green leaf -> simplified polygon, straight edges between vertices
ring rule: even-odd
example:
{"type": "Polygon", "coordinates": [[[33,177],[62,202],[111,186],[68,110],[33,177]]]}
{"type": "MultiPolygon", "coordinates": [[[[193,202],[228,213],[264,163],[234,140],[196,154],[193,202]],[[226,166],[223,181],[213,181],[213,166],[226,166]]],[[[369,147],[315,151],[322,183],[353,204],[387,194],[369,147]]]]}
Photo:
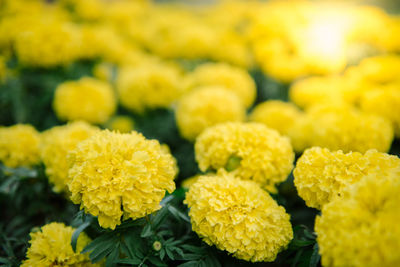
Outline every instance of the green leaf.
{"type": "Polygon", "coordinates": [[[167,247],[165,249],[166,253],[171,260],[175,260],[175,258],[172,251],[167,247]]]}
{"type": "Polygon", "coordinates": [[[164,220],[167,218],[168,214],[169,213],[167,208],[163,207],[162,209],[158,211],[154,217],[151,219],[152,223],[151,225],[154,230],[157,230],[164,220]]]}
{"type": "Polygon", "coordinates": [[[141,237],[143,238],[148,237],[153,235],[153,231],[150,224],[146,224],[141,233],[141,237]]]}
{"type": "Polygon", "coordinates": [[[149,257],[148,259],[150,262],[156,266],[158,266],[162,267],[169,266],[167,265],[158,258],[156,257],[149,257]]]}
{"type": "Polygon", "coordinates": [[[318,264],[320,260],[319,249],[318,243],[316,243],[313,247],[313,251],[312,255],[310,259],[310,262],[309,267],[316,267],[318,264]]]}
{"type": "Polygon", "coordinates": [[[189,261],[187,262],[179,265],[176,267],[197,267],[198,265],[198,261],[189,261]]]}
{"type": "Polygon", "coordinates": [[[141,260],[140,259],[136,259],[132,258],[133,259],[121,259],[117,262],[119,263],[126,264],[130,264],[135,266],[140,264],[141,262],[141,260]]]}
{"type": "Polygon", "coordinates": [[[302,248],[301,250],[298,251],[295,256],[291,265],[291,267],[295,267],[297,263],[298,263],[301,256],[303,252],[302,248]]]}
{"type": "Polygon", "coordinates": [[[173,215],[179,220],[182,219],[187,222],[190,223],[190,219],[187,214],[183,213],[174,207],[173,206],[169,206],[167,207],[168,209],[171,213],[173,215]]]}
{"type": "Polygon", "coordinates": [[[118,261],[120,250],[120,248],[118,244],[111,252],[107,258],[106,261],[106,267],[112,267],[116,265],[118,261]]]}
{"type": "Polygon", "coordinates": [[[76,252],[76,247],[79,235],[80,235],[82,231],[83,231],[91,224],[91,220],[88,220],[82,224],[77,228],[76,229],[73,234],[71,238],[71,245],[74,252],[76,252]]]}

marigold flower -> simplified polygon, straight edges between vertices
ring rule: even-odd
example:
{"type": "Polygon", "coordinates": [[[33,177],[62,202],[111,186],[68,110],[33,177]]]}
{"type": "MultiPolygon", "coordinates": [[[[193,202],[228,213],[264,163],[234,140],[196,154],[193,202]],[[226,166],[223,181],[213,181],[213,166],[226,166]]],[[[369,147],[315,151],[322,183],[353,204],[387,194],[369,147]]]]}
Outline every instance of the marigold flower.
{"type": "Polygon", "coordinates": [[[322,211],[322,215],[317,217],[315,227],[323,267],[324,266],[398,266],[400,263],[400,224],[399,225],[400,215],[399,209],[400,203],[400,181],[398,173],[389,173],[381,174],[378,172],[364,178],[355,186],[350,188],[342,198],[338,198],[323,207],[322,211]]]}
{"type": "Polygon", "coordinates": [[[86,245],[91,242],[90,238],[84,233],[81,233],[77,241],[76,252],[73,251],[71,244],[72,233],[76,230],[70,226],[66,226],[62,223],[53,222],[43,226],[38,232],[30,232],[31,240],[28,242],[32,245],[28,248],[27,255],[27,260],[23,261],[21,267],[52,266],[80,266],[84,267],[95,266],[101,266],[101,264],[92,264],[88,254],[82,254],[80,253],[86,245]]]}
{"type": "Polygon", "coordinates": [[[75,149],[78,143],[88,138],[98,131],[99,129],[84,122],[74,122],[66,125],[54,127],[42,133],[41,156],[42,160],[46,168],[45,171],[49,180],[53,185],[53,190],[56,192],[67,192],[68,190],[67,186],[68,176],[68,165],[67,156],[68,152],[75,149]]]}
{"type": "Polygon", "coordinates": [[[254,81],[250,75],[248,74],[246,70],[223,63],[208,63],[198,66],[193,72],[189,74],[187,83],[189,88],[193,88],[201,86],[221,86],[235,93],[243,103],[246,108],[252,105],[255,99],[256,95],[256,86],[254,81]]]}
{"type": "Polygon", "coordinates": [[[300,196],[305,200],[307,206],[320,209],[327,203],[331,202],[334,198],[343,196],[343,192],[347,187],[360,181],[365,175],[373,173],[378,173],[383,176],[389,172],[395,172],[400,176],[400,160],[398,157],[384,153],[377,152],[376,150],[368,150],[364,155],[357,152],[351,152],[346,154],[341,151],[332,152],[325,148],[314,147],[306,150],[298,160],[294,172],[294,183],[300,196]]]}
{"type": "Polygon", "coordinates": [[[313,133],[310,137],[310,145],[324,147],[334,150],[343,150],[344,152],[357,151],[363,153],[370,149],[376,149],[381,152],[386,152],[389,150],[394,137],[393,128],[389,120],[372,114],[366,114],[352,108],[345,106],[316,105],[307,112],[308,119],[312,125],[313,133]]]}
{"type": "Polygon", "coordinates": [[[58,117],[62,120],[66,120],[70,121],[77,120],[83,120],[91,123],[100,124],[106,122],[116,109],[116,99],[112,87],[108,83],[88,77],[84,77],[77,81],[71,81],[65,82],[59,85],[56,90],[53,102],[53,107],[58,117]]]}
{"type": "Polygon", "coordinates": [[[177,100],[183,93],[183,88],[180,84],[180,74],[177,69],[168,65],[156,64],[144,64],[143,66],[133,67],[126,67],[121,69],[118,75],[116,83],[121,105],[135,112],[142,112],[147,109],[164,108],[169,108],[173,102],[177,100]]]}
{"type": "Polygon", "coordinates": [[[275,100],[270,100],[264,102],[257,105],[249,116],[249,120],[255,122],[263,123],[268,127],[277,130],[280,134],[284,135],[288,135],[290,130],[302,114],[302,113],[296,106],[291,103],[275,100]]]}
{"type": "Polygon", "coordinates": [[[122,133],[128,133],[134,130],[134,126],[135,124],[131,117],[127,116],[119,115],[120,116],[116,116],[110,120],[107,124],[107,128],[114,131],[118,131],[122,133]]]}
{"type": "Polygon", "coordinates": [[[12,168],[19,167],[28,167],[40,163],[40,154],[39,150],[40,140],[40,134],[30,125],[18,124],[8,127],[0,127],[0,161],[5,165],[12,168]]]}
{"type": "Polygon", "coordinates": [[[196,139],[195,148],[196,159],[199,165],[200,170],[205,171],[209,169],[217,170],[225,167],[235,175],[243,179],[250,179],[258,183],[270,191],[275,191],[275,185],[285,180],[292,169],[293,165],[294,155],[289,139],[280,135],[277,131],[268,128],[264,125],[259,123],[223,123],[207,129],[196,139]]]}
{"type": "Polygon", "coordinates": [[[120,217],[138,219],[161,208],[160,203],[166,191],[171,192],[175,189],[174,178],[177,172],[174,158],[155,140],[147,140],[140,134],[134,131],[128,134],[117,133],[104,130],[79,143],[74,151],[70,152],[69,157],[70,168],[68,174],[68,188],[72,194],[71,199],[74,203],[79,204],[86,212],[98,217],[100,226],[113,229],[122,222],[120,217]]]}
{"type": "Polygon", "coordinates": [[[190,208],[189,215],[191,219],[192,228],[208,245],[215,245],[218,249],[227,251],[237,258],[252,262],[267,261],[274,261],[278,253],[284,249],[293,237],[292,228],[290,222],[290,216],[286,213],[284,208],[280,206],[272,199],[268,193],[260,188],[256,182],[240,180],[227,173],[220,173],[216,175],[208,175],[202,176],[190,188],[186,196],[185,202],[190,208]]]}
{"type": "Polygon", "coordinates": [[[190,92],[182,97],[178,104],[175,115],[178,128],[183,137],[189,140],[194,140],[205,128],[224,122],[243,121],[245,117],[245,109],[238,97],[233,93],[223,87],[212,87],[204,87],[190,92]]]}

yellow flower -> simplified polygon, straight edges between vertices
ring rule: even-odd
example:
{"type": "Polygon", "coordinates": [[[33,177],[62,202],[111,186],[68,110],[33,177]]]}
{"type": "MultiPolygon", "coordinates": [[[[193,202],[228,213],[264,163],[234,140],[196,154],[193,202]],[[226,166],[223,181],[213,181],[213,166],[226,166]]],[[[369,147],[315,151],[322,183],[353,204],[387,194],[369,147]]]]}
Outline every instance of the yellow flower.
{"type": "Polygon", "coordinates": [[[25,65],[44,67],[52,67],[60,65],[65,65],[72,62],[78,58],[79,54],[79,48],[81,41],[80,31],[77,26],[70,23],[59,22],[50,20],[50,21],[38,23],[29,28],[17,35],[15,42],[15,52],[20,62],[25,65]]]}
{"type": "Polygon", "coordinates": [[[276,100],[271,100],[258,104],[254,109],[249,116],[249,120],[255,122],[263,123],[268,127],[277,130],[280,134],[284,135],[288,135],[290,130],[296,122],[302,116],[302,112],[293,104],[276,100]]]}
{"type": "Polygon", "coordinates": [[[196,159],[199,165],[200,170],[205,171],[209,169],[219,170],[217,169],[225,168],[236,176],[246,180],[250,179],[256,182],[270,191],[275,191],[275,185],[285,180],[293,167],[294,154],[289,139],[280,135],[277,131],[268,128],[264,125],[259,123],[224,123],[208,128],[196,139],[195,148],[196,159]]]}
{"type": "Polygon", "coordinates": [[[192,88],[202,86],[221,86],[235,93],[243,103],[246,108],[252,105],[255,99],[256,95],[256,88],[255,83],[251,76],[247,72],[246,70],[223,63],[207,63],[199,66],[193,72],[189,74],[187,82],[187,87],[192,88]]]}
{"type": "Polygon", "coordinates": [[[177,69],[168,65],[160,64],[146,64],[134,68],[130,67],[126,67],[121,69],[118,75],[116,83],[121,105],[135,112],[142,112],[147,109],[164,108],[169,108],[173,102],[179,98],[183,92],[183,88],[180,84],[180,75],[177,69]]]}
{"type": "Polygon", "coordinates": [[[323,266],[400,266],[400,234],[400,214],[399,210],[400,202],[400,181],[398,173],[390,173],[380,174],[379,172],[366,177],[355,186],[349,189],[346,193],[343,198],[339,198],[324,206],[322,210],[322,215],[317,217],[315,227],[319,249],[323,266]]]}
{"type": "Polygon", "coordinates": [[[87,77],[84,77],[77,81],[68,81],[61,84],[56,89],[53,103],[53,107],[58,117],[62,120],[66,120],[70,121],[77,120],[83,120],[91,123],[100,124],[106,122],[116,109],[116,99],[112,87],[108,83],[87,77]]]}
{"type": "Polygon", "coordinates": [[[100,226],[113,229],[121,223],[122,215],[124,220],[130,218],[135,219],[140,218],[155,211],[160,208],[160,202],[164,196],[166,191],[171,192],[175,189],[174,178],[177,171],[174,158],[162,148],[157,140],[147,140],[140,134],[134,131],[129,134],[122,134],[104,130],[79,143],[74,151],[70,152],[69,157],[68,188],[72,194],[71,198],[74,203],[79,204],[86,212],[98,217],[100,226]]]}
{"type": "Polygon", "coordinates": [[[39,150],[40,140],[40,134],[30,125],[18,124],[8,127],[0,127],[0,160],[5,165],[12,168],[19,167],[28,167],[40,163],[40,154],[39,150]]]}
{"type": "Polygon", "coordinates": [[[373,150],[367,151],[364,155],[357,152],[351,152],[346,154],[341,151],[331,152],[325,148],[314,147],[305,151],[298,161],[294,170],[294,182],[299,195],[305,200],[307,206],[319,209],[337,197],[342,197],[344,191],[347,187],[360,181],[366,174],[377,173],[383,176],[389,172],[394,172],[400,175],[400,158],[373,150]]]}
{"type": "Polygon", "coordinates": [[[207,175],[199,177],[198,181],[191,186],[186,196],[185,202],[190,208],[189,215],[191,219],[192,228],[208,245],[215,245],[218,249],[227,251],[237,258],[252,262],[269,261],[274,261],[278,253],[286,248],[293,236],[290,218],[285,209],[277,204],[266,191],[262,190],[257,184],[251,181],[244,181],[224,172],[217,175],[207,175]]]}
{"type": "Polygon", "coordinates": [[[200,177],[202,176],[200,175],[196,175],[191,177],[190,177],[184,180],[181,185],[182,187],[183,188],[188,190],[199,178],[200,177]]]}
{"type": "Polygon", "coordinates": [[[109,128],[111,130],[118,131],[122,133],[128,133],[134,130],[134,126],[135,124],[131,117],[127,116],[119,115],[120,116],[115,116],[115,117],[111,119],[111,121],[107,123],[107,128],[109,128]]]}
{"type": "Polygon", "coordinates": [[[236,95],[223,87],[209,86],[194,90],[183,96],[178,103],[175,115],[179,131],[183,137],[189,140],[194,140],[205,128],[224,122],[243,121],[245,117],[245,109],[242,103],[236,95]]]}
{"type": "Polygon", "coordinates": [[[42,133],[41,158],[46,168],[45,170],[49,180],[53,185],[53,190],[56,192],[67,192],[68,170],[68,165],[67,156],[68,152],[76,148],[77,144],[93,135],[99,129],[84,122],[74,122],[66,125],[54,127],[42,133]]]}
{"type": "Polygon", "coordinates": [[[393,128],[389,120],[372,114],[366,114],[347,106],[325,105],[316,105],[307,112],[308,121],[312,124],[312,133],[309,137],[310,146],[316,146],[325,147],[332,150],[343,150],[344,152],[355,151],[363,153],[370,149],[376,149],[381,152],[387,152],[390,148],[393,138],[393,128]]]}
{"type": "Polygon", "coordinates": [[[388,88],[381,88],[373,90],[369,90],[362,95],[360,101],[360,108],[365,112],[375,114],[384,117],[388,119],[392,122],[396,137],[400,137],[400,82],[395,85],[388,88]]]}
{"type": "Polygon", "coordinates": [[[80,253],[85,246],[91,242],[90,238],[85,233],[81,233],[77,242],[76,252],[73,251],[71,244],[72,235],[75,230],[73,227],[66,226],[62,223],[57,223],[53,222],[44,226],[37,232],[30,232],[31,240],[28,242],[32,245],[28,248],[27,255],[27,260],[23,261],[21,267],[55,266],[53,267],[80,266],[84,267],[95,266],[101,266],[101,264],[92,264],[88,254],[82,254],[80,253]]]}

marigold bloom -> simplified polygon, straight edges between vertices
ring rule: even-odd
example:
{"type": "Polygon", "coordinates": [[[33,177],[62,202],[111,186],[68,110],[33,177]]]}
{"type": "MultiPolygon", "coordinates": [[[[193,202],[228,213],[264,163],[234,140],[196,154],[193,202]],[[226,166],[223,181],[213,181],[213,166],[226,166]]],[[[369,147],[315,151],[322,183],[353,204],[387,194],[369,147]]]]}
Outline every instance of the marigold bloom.
{"type": "Polygon", "coordinates": [[[306,150],[298,160],[294,172],[294,183],[300,196],[305,200],[307,206],[320,209],[327,203],[331,202],[334,198],[343,196],[343,192],[347,187],[360,181],[365,175],[373,173],[378,173],[383,176],[389,172],[394,172],[400,175],[400,159],[396,156],[378,152],[375,150],[368,150],[364,155],[357,152],[351,152],[346,154],[341,151],[332,152],[325,148],[315,147],[306,150]]]}
{"type": "Polygon", "coordinates": [[[263,123],[268,127],[277,130],[280,134],[284,135],[288,135],[290,130],[296,122],[302,116],[302,112],[294,105],[292,103],[284,102],[276,100],[270,100],[264,102],[257,105],[249,116],[249,120],[255,122],[263,123]]]}
{"type": "Polygon", "coordinates": [[[145,139],[142,135],[134,131],[128,134],[122,134],[104,130],[81,142],[77,146],[69,155],[70,168],[68,174],[69,179],[68,188],[72,194],[71,199],[74,203],[79,204],[86,212],[98,217],[100,226],[113,229],[122,222],[120,217],[138,219],[161,208],[160,203],[166,191],[171,192],[175,189],[174,178],[177,172],[175,161],[171,154],[161,147],[158,141],[145,139]]]}
{"type": "Polygon", "coordinates": [[[247,72],[246,70],[223,63],[208,63],[198,66],[193,72],[189,74],[188,79],[188,87],[192,88],[202,86],[221,86],[235,93],[243,103],[246,108],[252,105],[255,99],[256,95],[256,87],[255,83],[252,78],[247,72]]]}
{"type": "Polygon", "coordinates": [[[264,125],[259,123],[223,123],[207,129],[196,139],[195,147],[196,159],[199,165],[200,170],[205,171],[209,169],[217,170],[224,167],[235,175],[243,179],[250,179],[258,183],[262,186],[271,191],[275,191],[275,185],[285,180],[292,169],[293,165],[294,155],[289,139],[280,135],[277,131],[268,128],[264,125]]]}
{"type": "Polygon", "coordinates": [[[233,93],[223,87],[214,87],[204,87],[200,89],[197,89],[183,96],[179,102],[175,114],[177,125],[182,136],[189,140],[194,140],[205,128],[224,122],[243,121],[245,117],[245,109],[238,97],[233,93]]]}
{"type": "Polygon", "coordinates": [[[177,100],[183,93],[183,88],[180,84],[180,74],[177,69],[168,65],[156,64],[144,64],[143,66],[133,67],[126,67],[121,69],[118,75],[116,83],[121,105],[135,112],[142,112],[147,109],[164,108],[169,108],[173,102],[177,100]]]}
{"type": "Polygon", "coordinates": [[[385,174],[376,173],[364,178],[355,186],[351,188],[344,194],[343,198],[339,198],[324,206],[322,210],[322,215],[317,217],[315,227],[323,267],[325,266],[399,266],[400,262],[400,223],[400,214],[399,210],[400,202],[400,181],[398,173],[389,173],[385,174]]]}
{"type": "Polygon", "coordinates": [[[80,266],[84,267],[95,266],[101,266],[101,264],[92,264],[88,254],[82,254],[80,253],[86,245],[91,242],[90,238],[84,233],[81,233],[77,241],[76,252],[73,251],[71,244],[72,233],[76,230],[70,226],[66,226],[62,223],[57,223],[53,222],[44,226],[37,232],[30,232],[31,240],[28,242],[32,245],[28,248],[27,255],[27,260],[23,261],[21,267],[52,266],[59,267],[72,266],[80,266]]]}
{"type": "Polygon", "coordinates": [[[185,202],[190,208],[189,215],[191,219],[192,228],[208,245],[215,245],[218,249],[227,251],[237,258],[252,262],[267,261],[274,261],[278,253],[284,249],[293,237],[290,216],[286,213],[284,208],[280,206],[272,199],[268,193],[260,188],[256,182],[240,180],[227,173],[221,173],[217,175],[208,175],[202,176],[190,188],[186,196],[185,202]]]}
{"type": "Polygon", "coordinates": [[[67,156],[68,152],[76,148],[78,143],[88,138],[98,131],[99,129],[84,122],[74,122],[66,125],[54,127],[42,133],[41,158],[46,168],[45,170],[49,180],[53,185],[53,190],[56,192],[67,192],[68,170],[68,165],[67,156]]]}
{"type": "Polygon", "coordinates": [[[40,154],[39,150],[40,140],[40,134],[30,125],[18,124],[8,127],[0,127],[0,161],[5,165],[12,168],[19,167],[28,167],[40,163],[40,154]]]}
{"type": "Polygon", "coordinates": [[[66,120],[70,121],[77,120],[83,120],[91,123],[100,124],[106,122],[116,109],[116,99],[112,87],[108,83],[88,77],[84,77],[77,81],[68,81],[61,84],[56,89],[53,103],[53,107],[58,117],[62,120],[66,120]]]}
{"type": "Polygon", "coordinates": [[[344,152],[355,151],[363,153],[370,149],[376,149],[381,152],[386,152],[389,150],[394,137],[393,128],[389,120],[372,114],[366,114],[346,106],[316,105],[307,112],[308,120],[312,123],[313,133],[310,137],[310,145],[324,147],[334,150],[343,150],[344,152]]]}
{"type": "Polygon", "coordinates": [[[112,118],[107,124],[107,128],[108,128],[111,130],[118,131],[122,133],[128,133],[134,130],[134,126],[135,124],[131,117],[127,116],[120,115],[112,118]]]}

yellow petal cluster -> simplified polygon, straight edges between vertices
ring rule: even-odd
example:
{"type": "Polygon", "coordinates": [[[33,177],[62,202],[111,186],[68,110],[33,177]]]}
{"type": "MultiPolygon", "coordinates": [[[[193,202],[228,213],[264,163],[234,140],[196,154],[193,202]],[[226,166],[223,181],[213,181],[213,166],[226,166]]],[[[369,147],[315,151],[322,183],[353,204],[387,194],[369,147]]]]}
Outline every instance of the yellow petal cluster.
{"type": "Polygon", "coordinates": [[[191,219],[192,228],[208,245],[215,245],[218,249],[227,251],[237,258],[252,262],[269,261],[274,261],[278,253],[286,247],[293,237],[290,216],[286,213],[284,208],[280,206],[272,199],[268,193],[260,188],[256,182],[240,180],[227,173],[220,173],[216,175],[209,175],[201,176],[190,188],[186,196],[185,202],[190,208],[189,215],[191,219]]]}
{"type": "Polygon", "coordinates": [[[294,104],[277,100],[270,100],[259,104],[255,107],[249,116],[249,120],[255,122],[263,123],[268,127],[277,130],[280,134],[284,135],[288,135],[290,130],[296,122],[302,115],[302,113],[294,104]]]}
{"type": "Polygon", "coordinates": [[[84,77],[77,81],[68,81],[61,84],[56,88],[53,103],[53,107],[57,116],[59,119],[68,121],[81,120],[96,124],[100,124],[106,122],[115,111],[116,109],[116,98],[113,90],[110,84],[90,77],[84,77]]]}
{"type": "Polygon", "coordinates": [[[45,171],[49,180],[53,185],[53,190],[56,192],[67,192],[68,172],[69,167],[68,165],[67,156],[68,152],[75,149],[78,143],[88,138],[98,131],[99,129],[84,122],[73,122],[66,125],[54,127],[42,133],[41,156],[43,162],[46,168],[45,171]]]}
{"type": "Polygon", "coordinates": [[[234,175],[246,180],[250,179],[256,182],[270,191],[274,191],[276,184],[282,182],[286,179],[293,167],[294,154],[289,139],[280,135],[277,131],[270,129],[264,125],[259,123],[224,123],[206,129],[196,140],[195,147],[195,154],[200,170],[205,171],[209,169],[217,170],[223,168],[231,171],[234,175]]]}
{"type": "Polygon", "coordinates": [[[107,123],[107,128],[114,131],[118,131],[122,133],[128,133],[135,129],[134,128],[135,123],[134,122],[130,116],[119,115],[114,117],[107,123]]]}
{"type": "Polygon", "coordinates": [[[201,86],[221,86],[235,93],[243,103],[246,108],[252,105],[255,99],[256,95],[256,86],[254,81],[247,71],[241,68],[237,67],[224,63],[207,63],[199,66],[191,73],[188,74],[187,81],[187,86],[190,88],[201,86]]]}
{"type": "Polygon", "coordinates": [[[138,67],[127,67],[120,69],[116,83],[118,93],[121,105],[130,110],[136,112],[143,112],[147,109],[168,108],[183,94],[183,88],[180,81],[181,77],[180,72],[175,67],[164,64],[154,64],[148,65],[146,64],[138,67]]]}
{"type": "Polygon", "coordinates": [[[113,229],[121,223],[121,219],[137,219],[160,209],[160,202],[164,196],[166,191],[171,192],[175,189],[174,178],[177,171],[176,163],[171,154],[161,147],[158,141],[145,139],[142,135],[134,131],[128,134],[123,134],[104,130],[81,142],[77,146],[69,155],[68,188],[72,194],[71,198],[74,203],[79,204],[86,212],[98,217],[100,226],[113,229]]]}
{"type": "Polygon", "coordinates": [[[309,109],[302,118],[301,117],[289,131],[289,135],[292,141],[295,151],[300,152],[306,148],[314,146],[326,147],[331,150],[342,150],[345,152],[355,151],[363,153],[370,149],[376,149],[381,152],[388,152],[394,137],[392,124],[388,119],[372,114],[368,114],[346,105],[337,105],[337,103],[332,105],[316,105],[309,109]]]}
{"type": "Polygon", "coordinates": [[[390,173],[386,174],[374,173],[374,174],[364,178],[358,185],[346,192],[343,198],[339,198],[324,206],[322,210],[322,215],[317,217],[315,228],[317,235],[317,240],[323,266],[352,266],[356,267],[369,266],[398,266],[400,263],[400,224],[399,225],[400,215],[399,209],[400,203],[400,181],[398,173],[390,173]]]}
{"type": "Polygon", "coordinates": [[[39,231],[30,233],[31,240],[29,241],[30,245],[27,252],[27,260],[23,261],[21,267],[31,267],[46,266],[63,267],[72,266],[70,267],[79,266],[84,267],[97,266],[101,266],[101,264],[92,264],[88,254],[82,254],[80,253],[85,246],[91,242],[90,238],[85,233],[81,233],[77,241],[76,252],[73,251],[71,244],[72,233],[76,230],[70,226],[66,226],[62,223],[53,222],[43,226],[39,231]]]}
{"type": "Polygon", "coordinates": [[[0,127],[0,161],[5,165],[12,168],[19,167],[28,167],[40,163],[40,153],[39,149],[40,143],[40,135],[31,125],[23,124],[18,124],[13,126],[5,127],[0,127]]]}
{"type": "Polygon", "coordinates": [[[378,152],[375,150],[370,150],[363,154],[356,152],[343,153],[342,151],[338,151],[332,152],[325,148],[315,147],[307,149],[299,159],[293,172],[294,176],[294,183],[297,189],[299,196],[306,202],[307,206],[320,209],[326,204],[338,197],[342,197],[345,189],[350,186],[358,182],[366,175],[376,173],[383,176],[390,172],[400,175],[400,159],[396,156],[378,152]]]}
{"type": "Polygon", "coordinates": [[[178,103],[175,114],[177,125],[181,135],[188,140],[193,140],[204,130],[208,127],[221,123],[226,122],[243,121],[245,117],[245,108],[242,103],[236,95],[224,87],[213,86],[209,86],[193,90],[182,97],[178,103]]]}

